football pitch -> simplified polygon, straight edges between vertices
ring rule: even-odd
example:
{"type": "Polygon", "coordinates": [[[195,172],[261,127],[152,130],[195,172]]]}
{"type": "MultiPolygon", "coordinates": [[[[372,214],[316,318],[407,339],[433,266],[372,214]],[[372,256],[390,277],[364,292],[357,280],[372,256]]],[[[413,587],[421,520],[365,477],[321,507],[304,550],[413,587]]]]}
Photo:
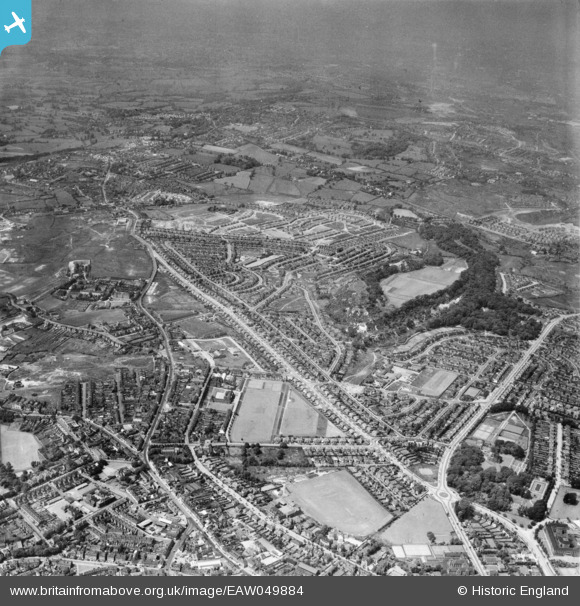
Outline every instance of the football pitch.
{"type": "Polygon", "coordinates": [[[235,442],[271,442],[272,434],[283,392],[283,386],[282,382],[252,379],[247,382],[234,422],[231,433],[231,439],[235,442]]]}
{"type": "Polygon", "coordinates": [[[458,374],[454,372],[433,368],[427,368],[419,374],[413,382],[413,386],[417,387],[422,395],[434,397],[440,397],[448,388],[458,376],[458,374]]]}
{"type": "Polygon", "coordinates": [[[267,381],[255,379],[250,379],[246,384],[240,403],[236,411],[231,432],[231,440],[235,442],[250,442],[269,443],[277,436],[312,437],[338,437],[344,434],[320,414],[297,392],[288,385],[278,381],[267,381]]]}

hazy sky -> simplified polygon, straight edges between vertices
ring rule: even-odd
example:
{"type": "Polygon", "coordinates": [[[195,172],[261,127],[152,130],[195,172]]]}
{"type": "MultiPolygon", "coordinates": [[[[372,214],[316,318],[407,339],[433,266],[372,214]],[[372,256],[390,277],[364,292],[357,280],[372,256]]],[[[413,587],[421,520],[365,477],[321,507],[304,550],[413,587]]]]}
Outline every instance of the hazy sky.
{"type": "MultiPolygon", "coordinates": [[[[369,78],[377,74],[377,66],[387,74],[392,67],[408,69],[409,78],[427,75],[433,63],[433,44],[437,45],[438,68],[455,72],[466,80],[489,79],[502,83],[515,83],[523,89],[539,86],[571,98],[575,90],[580,36],[578,26],[579,0],[42,0],[34,2],[32,50],[41,58],[94,61],[97,55],[104,64],[112,66],[149,59],[151,65],[166,68],[187,66],[192,70],[254,62],[256,68],[282,66],[297,69],[315,64],[372,65],[369,78]]],[[[25,70],[29,55],[21,48],[10,52],[10,56],[20,55],[25,70]]]]}

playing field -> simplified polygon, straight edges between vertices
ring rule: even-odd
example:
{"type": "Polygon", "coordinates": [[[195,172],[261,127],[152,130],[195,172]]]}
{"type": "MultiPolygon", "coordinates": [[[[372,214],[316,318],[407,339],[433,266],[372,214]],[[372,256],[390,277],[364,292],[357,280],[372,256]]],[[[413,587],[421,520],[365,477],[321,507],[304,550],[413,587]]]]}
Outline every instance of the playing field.
{"type": "Polygon", "coordinates": [[[338,437],[343,435],[343,433],[313,408],[296,392],[291,390],[287,396],[279,428],[275,428],[276,433],[285,436],[297,436],[304,437],[308,436],[325,437],[338,437]]]}
{"type": "Polygon", "coordinates": [[[33,434],[10,429],[8,426],[0,425],[0,450],[2,463],[11,463],[15,471],[23,471],[31,468],[32,461],[39,461],[41,457],[38,453],[40,445],[37,439],[33,434]]]}
{"type": "Polygon", "coordinates": [[[330,526],[348,534],[359,537],[365,537],[377,531],[392,519],[392,515],[378,503],[348,471],[342,470],[293,484],[288,485],[291,500],[307,514],[321,524],[330,526]]]}
{"type": "Polygon", "coordinates": [[[429,540],[427,536],[427,532],[434,532],[438,542],[451,540],[452,527],[441,504],[430,498],[425,498],[397,520],[387,529],[380,534],[380,538],[391,545],[414,544],[428,544],[429,540]]]}
{"type": "Polygon", "coordinates": [[[283,394],[283,383],[276,381],[265,381],[251,378],[246,385],[234,422],[231,433],[232,441],[251,442],[270,442],[281,398],[283,394]]]}
{"type": "Polygon", "coordinates": [[[314,437],[336,437],[344,435],[341,431],[320,414],[297,392],[288,385],[277,381],[267,381],[252,379],[247,383],[243,393],[241,402],[236,412],[230,438],[235,442],[271,442],[275,436],[314,437]]]}
{"type": "Polygon", "coordinates": [[[402,306],[405,302],[422,295],[431,294],[443,289],[452,284],[459,278],[466,265],[461,261],[454,260],[446,263],[440,267],[427,267],[413,272],[395,274],[381,281],[381,287],[389,302],[397,308],[402,306]]]}
{"type": "Polygon", "coordinates": [[[427,368],[419,374],[413,382],[413,386],[418,388],[423,396],[440,397],[459,375],[454,372],[432,368],[427,368]]]}
{"type": "Polygon", "coordinates": [[[580,520],[580,490],[562,486],[559,489],[550,512],[549,517],[555,520],[569,519],[574,520],[580,520]],[[568,493],[575,493],[579,503],[578,505],[568,505],[563,502],[564,496],[568,493]]]}

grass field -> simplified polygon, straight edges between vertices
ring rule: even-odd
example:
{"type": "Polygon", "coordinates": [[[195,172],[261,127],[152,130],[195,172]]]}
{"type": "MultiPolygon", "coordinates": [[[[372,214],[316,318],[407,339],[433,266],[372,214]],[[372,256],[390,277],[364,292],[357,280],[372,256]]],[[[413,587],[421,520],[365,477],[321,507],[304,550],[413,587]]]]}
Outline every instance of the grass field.
{"type": "Polygon", "coordinates": [[[395,274],[381,281],[382,289],[389,302],[397,308],[401,307],[404,303],[416,297],[434,293],[454,283],[460,276],[461,271],[467,267],[462,260],[453,260],[439,267],[427,267],[413,272],[395,274]]]}
{"type": "Polygon", "coordinates": [[[454,372],[432,368],[427,368],[419,374],[413,382],[413,386],[417,387],[424,396],[440,397],[459,375],[454,372]]]}
{"type": "Polygon", "coordinates": [[[246,385],[238,411],[231,432],[232,441],[251,442],[269,442],[272,438],[272,433],[283,391],[283,383],[275,381],[266,381],[251,379],[246,385]]]}
{"type": "Polygon", "coordinates": [[[315,519],[318,523],[327,525],[354,536],[365,537],[377,531],[392,519],[392,515],[377,502],[349,472],[342,470],[289,485],[290,499],[308,515],[315,519]]]}
{"type": "Polygon", "coordinates": [[[404,248],[411,249],[418,249],[425,250],[429,247],[429,243],[420,236],[417,232],[413,231],[408,234],[407,230],[402,232],[403,235],[397,235],[388,239],[395,244],[404,248]]]}
{"type": "Polygon", "coordinates": [[[401,274],[396,274],[381,281],[381,287],[389,302],[396,307],[400,307],[404,303],[422,295],[428,295],[443,289],[452,284],[459,278],[460,274],[461,262],[455,261],[451,261],[450,263],[446,263],[440,267],[428,267],[407,273],[401,274]]]}
{"type": "Polygon", "coordinates": [[[567,487],[560,487],[557,494],[549,514],[549,517],[556,520],[565,519],[569,519],[576,520],[580,519],[580,490],[567,487]],[[566,493],[576,493],[579,503],[577,506],[564,504],[563,499],[566,493]]]}
{"type": "Polygon", "coordinates": [[[408,201],[413,203],[414,207],[419,207],[432,212],[452,217],[458,212],[465,213],[477,217],[501,210],[505,210],[506,206],[505,202],[509,200],[511,195],[518,195],[517,183],[509,184],[502,182],[494,184],[489,184],[481,188],[475,188],[467,184],[457,182],[453,183],[446,182],[442,184],[437,184],[425,191],[418,192],[410,197],[408,201]]]}
{"type": "Polygon", "coordinates": [[[63,281],[54,275],[72,260],[79,259],[90,259],[92,263],[92,275],[96,277],[138,278],[150,276],[151,262],[148,255],[123,227],[116,226],[107,214],[98,211],[80,216],[75,215],[52,217],[35,216],[23,219],[28,228],[18,232],[19,238],[11,240],[11,246],[14,250],[14,256],[19,259],[19,263],[5,263],[0,274],[0,289],[22,296],[48,290],[63,281]]]}
{"type": "Polygon", "coordinates": [[[189,312],[202,312],[207,309],[180,286],[178,285],[166,275],[159,273],[147,292],[144,301],[147,307],[162,312],[181,310],[189,312]]]}
{"type": "Polygon", "coordinates": [[[382,540],[392,545],[411,544],[428,544],[427,532],[433,532],[438,542],[448,542],[451,538],[452,527],[441,504],[430,498],[425,498],[397,520],[387,529],[379,535],[382,540]]]}
{"type": "Polygon", "coordinates": [[[120,309],[103,309],[84,313],[70,312],[66,312],[61,321],[65,324],[76,327],[85,326],[91,324],[105,323],[112,324],[125,321],[127,317],[124,311],[120,309]]]}
{"type": "Polygon", "coordinates": [[[282,416],[281,417],[279,430],[274,427],[275,433],[286,436],[297,436],[304,437],[308,436],[327,437],[337,437],[345,435],[313,408],[296,392],[291,389],[287,396],[282,416]]]}
{"type": "Polygon", "coordinates": [[[308,304],[302,294],[295,294],[291,292],[286,295],[284,295],[279,298],[275,299],[272,303],[268,305],[268,308],[279,311],[288,311],[286,312],[295,311],[302,312],[308,309],[308,304]]]}
{"type": "Polygon", "coordinates": [[[226,327],[221,324],[214,322],[209,322],[203,321],[195,317],[190,317],[179,321],[177,323],[191,338],[198,339],[208,339],[222,337],[227,333],[226,327]]]}
{"type": "Polygon", "coordinates": [[[337,437],[344,434],[312,407],[294,390],[289,385],[276,381],[249,380],[246,386],[239,407],[236,413],[231,435],[232,441],[271,442],[277,435],[300,437],[337,437]]]}
{"type": "Polygon", "coordinates": [[[15,471],[23,471],[31,468],[32,461],[39,461],[40,459],[38,452],[40,444],[33,434],[14,430],[5,425],[0,425],[0,451],[2,463],[11,463],[15,471]]]}
{"type": "Polygon", "coordinates": [[[194,314],[191,312],[184,310],[163,310],[159,312],[159,314],[163,321],[168,323],[175,322],[179,320],[183,320],[192,317],[194,314]]]}

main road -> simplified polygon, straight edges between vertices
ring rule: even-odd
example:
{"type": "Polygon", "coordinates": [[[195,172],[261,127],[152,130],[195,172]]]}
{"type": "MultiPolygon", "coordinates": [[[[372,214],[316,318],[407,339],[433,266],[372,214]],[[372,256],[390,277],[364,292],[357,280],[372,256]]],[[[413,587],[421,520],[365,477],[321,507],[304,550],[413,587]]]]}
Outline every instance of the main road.
{"type": "Polygon", "coordinates": [[[456,534],[465,545],[468,554],[476,570],[482,575],[487,574],[484,567],[472,546],[455,513],[454,508],[447,499],[442,498],[439,490],[419,477],[398,460],[392,453],[381,445],[378,440],[368,434],[328,400],[320,390],[315,382],[305,378],[251,326],[246,323],[240,315],[205,291],[199,288],[177,270],[156,250],[152,249],[159,265],[163,266],[174,279],[192,293],[203,300],[208,304],[230,318],[245,333],[249,335],[286,370],[287,375],[317,394],[318,399],[324,402],[326,407],[331,410],[359,435],[364,438],[377,449],[406,476],[414,482],[422,485],[436,500],[440,501],[445,509],[456,534]]]}
{"type": "MultiPolygon", "coordinates": [[[[161,264],[175,280],[196,296],[232,320],[242,332],[248,335],[285,369],[287,375],[317,395],[317,399],[346,423],[356,434],[361,436],[382,453],[407,476],[427,489],[431,496],[441,503],[457,536],[461,539],[476,570],[482,575],[488,574],[466,534],[455,513],[454,504],[460,497],[447,486],[447,470],[455,450],[494,404],[505,394],[531,357],[541,346],[555,325],[567,316],[560,316],[550,321],[496,390],[484,401],[477,403],[480,409],[457,434],[444,452],[439,469],[437,487],[425,482],[405,466],[376,440],[347,416],[324,395],[315,381],[306,378],[246,320],[244,312],[240,313],[192,282],[189,277],[176,269],[162,254],[136,233],[136,223],[132,228],[136,239],[142,243],[153,260],[155,270],[161,264]]],[[[162,325],[143,308],[140,296],[139,303],[144,312],[157,324],[166,341],[166,350],[168,354],[171,380],[167,383],[161,404],[146,439],[145,456],[157,481],[170,492],[169,486],[159,475],[149,460],[148,445],[171,389],[173,374],[173,361],[167,336],[162,325]]],[[[263,513],[215,476],[197,457],[195,450],[190,447],[197,467],[252,512],[263,517],[263,513]]],[[[233,298],[244,311],[249,311],[247,304],[233,294],[209,280],[210,284],[226,295],[226,300],[233,298]]],[[[172,246],[168,245],[171,251],[178,256],[194,273],[207,282],[207,278],[201,274],[172,246]]],[[[539,558],[540,549],[535,545],[534,553],[545,574],[551,574],[549,564],[539,558]]],[[[195,513],[177,497],[181,511],[187,512],[198,523],[202,523],[195,513]]],[[[322,372],[329,382],[339,385],[314,363],[313,367],[322,372]]],[[[536,544],[532,536],[526,543],[536,544]]],[[[151,275],[149,286],[155,274],[151,275]]]]}
{"type": "MultiPolygon", "coordinates": [[[[441,459],[438,476],[437,496],[449,514],[450,510],[454,510],[454,503],[460,499],[459,495],[447,485],[447,475],[450,461],[455,451],[467,436],[488,412],[491,407],[497,402],[513,384],[519,375],[524,369],[533,355],[537,352],[553,329],[561,320],[579,314],[570,314],[556,317],[546,324],[541,333],[531,344],[522,357],[496,389],[490,395],[487,399],[478,404],[481,408],[458,433],[446,449],[441,459]]],[[[545,575],[555,574],[549,562],[545,557],[533,539],[522,538],[528,546],[534,544],[536,548],[532,550],[537,559],[545,575]],[[537,554],[542,554],[542,558],[537,554]]],[[[521,536],[518,527],[514,525],[505,517],[480,506],[475,506],[481,509],[485,509],[486,513],[493,513],[494,517],[510,528],[514,526],[516,531],[521,536]]],[[[450,516],[453,526],[455,521],[450,516]]]]}

